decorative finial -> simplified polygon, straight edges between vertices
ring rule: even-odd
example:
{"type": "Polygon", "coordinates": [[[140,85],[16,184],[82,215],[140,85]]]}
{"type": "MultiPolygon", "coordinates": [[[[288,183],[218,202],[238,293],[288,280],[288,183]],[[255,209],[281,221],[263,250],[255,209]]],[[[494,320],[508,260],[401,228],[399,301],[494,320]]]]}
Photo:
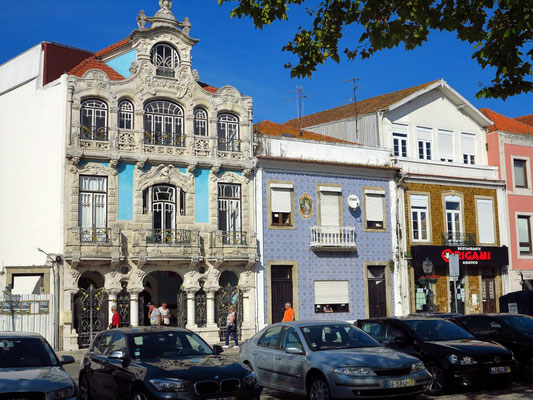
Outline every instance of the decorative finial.
{"type": "Polygon", "coordinates": [[[160,0],[159,2],[160,8],[166,12],[170,12],[172,7],[172,1],[166,0],[160,0]]]}
{"type": "Polygon", "coordinates": [[[137,18],[137,22],[139,27],[139,29],[144,29],[147,21],[147,17],[145,14],[144,10],[141,10],[137,18]]]}
{"type": "Polygon", "coordinates": [[[181,24],[183,32],[187,35],[191,34],[190,33],[191,28],[191,24],[188,17],[185,17],[182,23],[181,24]]]}

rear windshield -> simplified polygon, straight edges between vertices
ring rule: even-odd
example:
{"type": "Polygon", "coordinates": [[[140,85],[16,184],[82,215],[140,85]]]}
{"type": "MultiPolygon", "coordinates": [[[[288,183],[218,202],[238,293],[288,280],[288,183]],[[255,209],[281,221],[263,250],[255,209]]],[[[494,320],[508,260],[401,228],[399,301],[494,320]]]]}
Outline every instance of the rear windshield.
{"type": "Polygon", "coordinates": [[[316,351],[342,349],[369,347],[381,347],[379,343],[367,334],[351,325],[337,324],[328,324],[326,325],[318,325],[302,327],[300,328],[305,338],[308,345],[312,351],[316,351]]]}
{"type": "Polygon", "coordinates": [[[38,338],[4,338],[0,337],[0,368],[20,368],[41,367],[58,366],[59,362],[50,346],[44,341],[38,338]]]}
{"type": "Polygon", "coordinates": [[[513,327],[517,332],[533,334],[533,318],[527,316],[511,315],[498,315],[497,319],[502,321],[513,327]]]}
{"type": "Polygon", "coordinates": [[[163,332],[150,332],[135,334],[128,337],[130,350],[133,359],[149,359],[172,358],[190,356],[202,356],[214,354],[211,348],[197,335],[191,332],[180,332],[167,331],[163,332]]]}
{"type": "Polygon", "coordinates": [[[443,341],[450,340],[471,339],[475,339],[470,333],[451,322],[444,320],[439,320],[437,319],[433,320],[406,320],[404,321],[416,334],[422,341],[443,341]]]}

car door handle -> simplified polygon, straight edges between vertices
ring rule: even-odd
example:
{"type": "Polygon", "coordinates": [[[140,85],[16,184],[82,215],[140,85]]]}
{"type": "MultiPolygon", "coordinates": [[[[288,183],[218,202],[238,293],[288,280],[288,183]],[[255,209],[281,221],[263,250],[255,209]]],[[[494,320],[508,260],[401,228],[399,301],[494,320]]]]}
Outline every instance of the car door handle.
{"type": "Polygon", "coordinates": [[[252,355],[255,355],[253,356],[257,355],[257,352],[256,351],[252,351],[252,355]]]}
{"type": "Polygon", "coordinates": [[[281,360],[281,357],[277,356],[276,355],[275,360],[281,360]]]}

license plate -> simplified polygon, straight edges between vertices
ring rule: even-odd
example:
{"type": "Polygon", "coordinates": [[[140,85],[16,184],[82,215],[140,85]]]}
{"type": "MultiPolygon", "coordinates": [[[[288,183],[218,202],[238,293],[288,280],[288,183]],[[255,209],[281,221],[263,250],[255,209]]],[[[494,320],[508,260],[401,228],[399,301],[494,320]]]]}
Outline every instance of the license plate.
{"type": "Polygon", "coordinates": [[[387,381],[386,383],[386,387],[389,388],[399,388],[413,386],[413,380],[411,379],[402,379],[404,380],[399,380],[387,381]]]}
{"type": "Polygon", "coordinates": [[[510,373],[511,371],[511,367],[509,366],[502,366],[500,367],[494,367],[490,368],[490,374],[499,374],[510,373]]]}
{"type": "Polygon", "coordinates": [[[220,398],[215,398],[211,400],[236,400],[236,397],[224,397],[220,398]]]}

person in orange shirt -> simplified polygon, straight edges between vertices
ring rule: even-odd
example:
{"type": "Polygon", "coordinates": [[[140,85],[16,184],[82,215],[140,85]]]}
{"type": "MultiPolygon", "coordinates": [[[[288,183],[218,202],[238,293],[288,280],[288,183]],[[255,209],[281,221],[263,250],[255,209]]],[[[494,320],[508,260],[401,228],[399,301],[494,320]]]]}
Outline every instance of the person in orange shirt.
{"type": "Polygon", "coordinates": [[[285,303],[285,309],[284,316],[282,322],[287,322],[294,321],[295,319],[295,313],[290,303],[285,303]]]}

